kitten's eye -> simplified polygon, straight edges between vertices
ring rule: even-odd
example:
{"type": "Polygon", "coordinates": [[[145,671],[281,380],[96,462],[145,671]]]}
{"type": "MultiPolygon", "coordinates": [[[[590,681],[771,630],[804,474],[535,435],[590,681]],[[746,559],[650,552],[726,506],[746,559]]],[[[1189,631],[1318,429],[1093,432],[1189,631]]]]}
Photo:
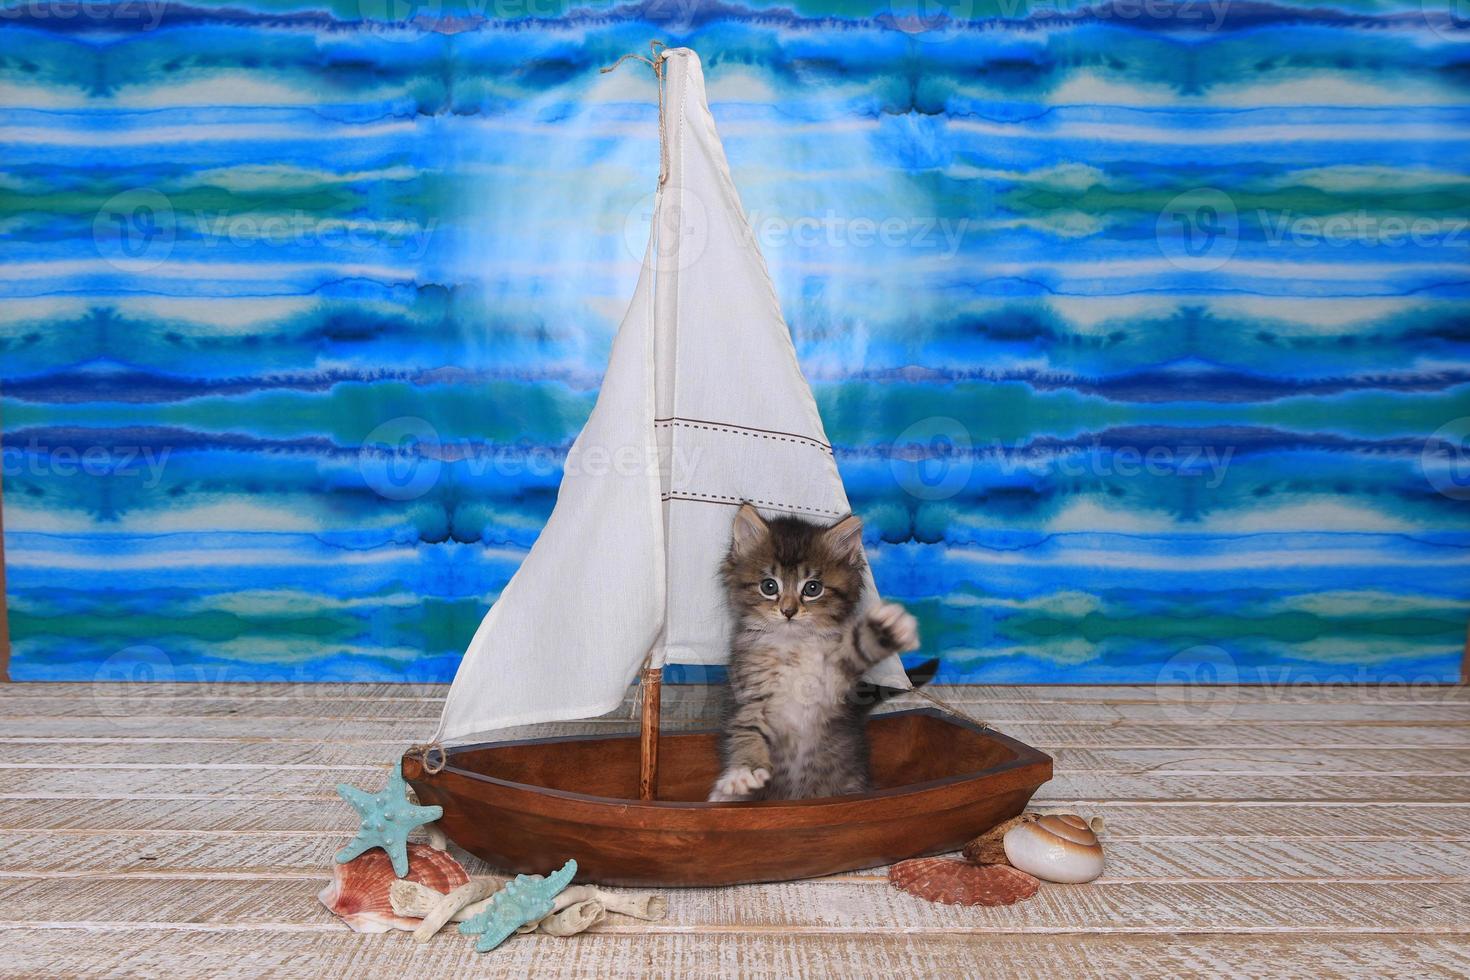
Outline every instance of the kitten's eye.
{"type": "Polygon", "coordinates": [[[817,580],[810,580],[803,585],[802,592],[803,596],[809,598],[819,597],[823,592],[823,586],[821,582],[817,580]]]}
{"type": "Polygon", "coordinates": [[[774,578],[766,578],[761,581],[759,588],[762,594],[767,597],[774,597],[778,595],[779,591],[779,584],[774,578]]]}

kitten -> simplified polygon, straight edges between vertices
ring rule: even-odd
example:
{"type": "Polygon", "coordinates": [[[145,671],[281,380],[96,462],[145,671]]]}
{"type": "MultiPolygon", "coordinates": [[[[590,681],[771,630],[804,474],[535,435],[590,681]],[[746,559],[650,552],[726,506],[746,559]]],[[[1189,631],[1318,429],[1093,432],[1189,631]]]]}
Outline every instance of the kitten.
{"type": "Polygon", "coordinates": [[[885,656],[918,648],[917,621],[898,604],[886,603],[862,615],[858,612],[864,586],[860,519],[851,515],[828,527],[787,516],[765,521],[751,504],[742,504],[734,521],[730,550],[721,568],[735,622],[729,671],[733,708],[723,743],[724,769],[708,798],[712,801],[813,798],[865,792],[870,782],[865,722],[872,700],[853,696],[863,673],[885,656]]]}

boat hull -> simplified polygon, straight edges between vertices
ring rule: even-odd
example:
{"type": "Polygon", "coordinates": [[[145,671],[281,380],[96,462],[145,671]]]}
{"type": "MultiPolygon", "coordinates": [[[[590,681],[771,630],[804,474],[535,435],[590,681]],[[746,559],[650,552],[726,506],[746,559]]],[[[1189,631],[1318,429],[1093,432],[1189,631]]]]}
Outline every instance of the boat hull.
{"type": "Polygon", "coordinates": [[[865,794],[815,800],[718,804],[702,802],[718,772],[718,731],[666,733],[661,736],[658,800],[637,800],[639,751],[637,735],[593,736],[503,742],[450,748],[442,772],[427,774],[417,757],[404,756],[403,770],[422,804],[442,806],[442,827],[454,842],[498,868],[519,873],[546,873],[575,857],[581,881],[640,886],[708,886],[805,878],[882,865],[906,858],[954,850],[982,831],[1022,811],[1037,788],[1051,777],[1052,758],[1015,740],[925,708],[876,716],[868,722],[875,790],[865,794]]]}

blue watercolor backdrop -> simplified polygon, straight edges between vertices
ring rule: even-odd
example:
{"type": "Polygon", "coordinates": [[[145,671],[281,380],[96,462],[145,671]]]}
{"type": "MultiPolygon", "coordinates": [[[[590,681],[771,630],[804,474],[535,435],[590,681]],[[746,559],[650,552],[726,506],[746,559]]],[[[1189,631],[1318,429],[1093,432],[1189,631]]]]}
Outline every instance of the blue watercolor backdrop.
{"type": "Polygon", "coordinates": [[[311,3],[306,0],[88,5],[4,0],[0,33],[0,225],[7,262],[0,290],[5,549],[15,679],[448,680],[476,624],[529,547],[553,502],[560,461],[595,398],[608,346],[636,274],[657,154],[653,84],[642,70],[597,71],[655,37],[701,51],[718,123],[887,594],[914,607],[949,679],[1007,682],[1455,680],[1470,594],[1465,438],[1470,432],[1470,28],[1448,7],[1388,0],[1075,6],[1008,3],[918,10],[838,0],[783,4],[311,3]]]}

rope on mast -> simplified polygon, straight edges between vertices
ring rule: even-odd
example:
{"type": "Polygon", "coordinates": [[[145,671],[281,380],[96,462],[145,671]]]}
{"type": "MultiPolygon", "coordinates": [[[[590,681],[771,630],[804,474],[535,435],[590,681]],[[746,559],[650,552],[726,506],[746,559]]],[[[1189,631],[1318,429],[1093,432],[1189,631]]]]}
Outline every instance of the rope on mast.
{"type": "Polygon", "coordinates": [[[649,65],[655,75],[657,81],[660,152],[660,168],[658,184],[663,187],[669,177],[669,155],[665,133],[665,106],[663,62],[667,56],[662,49],[668,46],[662,41],[655,40],[650,42],[650,57],[635,53],[626,53],[611,65],[600,69],[601,74],[612,72],[627,60],[635,60],[649,65]]]}
{"type": "Polygon", "coordinates": [[[990,723],[976,717],[946,701],[923,687],[913,687],[907,693],[915,694],[931,703],[946,713],[973,723],[983,729],[991,729],[990,723]]]}

